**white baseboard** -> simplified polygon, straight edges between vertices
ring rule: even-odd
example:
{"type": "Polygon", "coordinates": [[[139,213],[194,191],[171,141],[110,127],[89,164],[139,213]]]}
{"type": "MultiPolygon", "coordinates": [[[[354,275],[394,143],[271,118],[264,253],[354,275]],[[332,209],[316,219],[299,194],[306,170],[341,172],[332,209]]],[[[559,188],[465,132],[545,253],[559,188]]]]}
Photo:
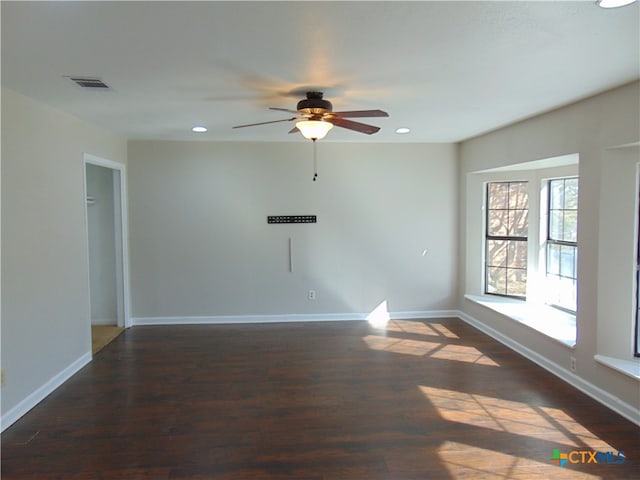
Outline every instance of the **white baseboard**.
{"type": "MultiPolygon", "coordinates": [[[[368,313],[327,313],[323,314],[293,314],[271,315],[239,315],[205,316],[165,317],[131,317],[132,326],[151,325],[176,325],[199,324],[232,324],[298,322],[343,321],[366,320],[369,315],[368,313]]],[[[394,319],[411,319],[457,317],[459,313],[455,310],[435,310],[433,311],[423,311],[389,312],[389,318],[394,319]]]]}
{"type": "Polygon", "coordinates": [[[414,311],[394,312],[390,312],[390,319],[422,319],[445,318],[458,318],[458,310],[430,310],[428,311],[414,311]]]}
{"type": "Polygon", "coordinates": [[[3,431],[14,423],[39,403],[83,367],[91,361],[92,357],[91,352],[87,352],[69,365],[41,386],[12,408],[0,418],[0,431],[3,431]]]}
{"type": "Polygon", "coordinates": [[[563,367],[496,330],[462,311],[458,311],[457,315],[460,319],[506,346],[550,372],[592,398],[636,424],[640,426],[640,409],[629,404],[597,386],[580,377],[563,367]]]}
{"type": "Polygon", "coordinates": [[[205,324],[239,324],[293,322],[334,321],[357,320],[362,320],[365,318],[357,314],[285,314],[281,315],[230,315],[208,316],[161,317],[131,317],[132,326],[153,325],[182,325],[205,324]]]}

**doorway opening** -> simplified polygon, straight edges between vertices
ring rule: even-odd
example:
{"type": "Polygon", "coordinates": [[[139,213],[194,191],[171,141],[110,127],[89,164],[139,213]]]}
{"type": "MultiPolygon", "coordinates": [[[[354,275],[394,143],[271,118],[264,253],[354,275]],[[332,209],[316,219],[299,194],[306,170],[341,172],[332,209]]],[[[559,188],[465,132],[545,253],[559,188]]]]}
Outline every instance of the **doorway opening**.
{"type": "Polygon", "coordinates": [[[128,284],[128,272],[126,232],[126,198],[125,165],[85,153],[84,162],[86,205],[86,219],[88,242],[89,287],[91,311],[92,353],[96,353],[114,339],[126,328],[130,327],[128,284]]]}

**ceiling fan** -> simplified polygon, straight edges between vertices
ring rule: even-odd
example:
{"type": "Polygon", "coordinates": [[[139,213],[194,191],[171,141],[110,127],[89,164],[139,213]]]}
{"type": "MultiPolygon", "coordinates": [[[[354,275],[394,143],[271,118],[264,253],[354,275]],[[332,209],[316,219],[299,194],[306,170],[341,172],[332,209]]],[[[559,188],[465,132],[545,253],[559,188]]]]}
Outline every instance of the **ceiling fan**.
{"type": "Polygon", "coordinates": [[[282,108],[270,107],[271,110],[287,112],[297,115],[286,119],[240,125],[232,128],[240,128],[282,122],[295,121],[296,125],[289,133],[300,132],[304,137],[314,141],[324,138],[330,129],[336,126],[370,135],[379,131],[380,127],[349,120],[347,118],[381,117],[389,117],[388,113],[381,110],[366,110],[333,112],[331,102],[323,98],[323,92],[309,91],[306,95],[306,99],[297,102],[297,110],[282,108]]]}

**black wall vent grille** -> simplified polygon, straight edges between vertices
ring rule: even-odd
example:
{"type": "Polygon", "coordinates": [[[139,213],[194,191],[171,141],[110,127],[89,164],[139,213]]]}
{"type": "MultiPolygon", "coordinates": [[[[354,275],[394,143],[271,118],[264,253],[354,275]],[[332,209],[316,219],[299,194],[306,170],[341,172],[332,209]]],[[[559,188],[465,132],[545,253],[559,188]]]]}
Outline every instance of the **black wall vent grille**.
{"type": "Polygon", "coordinates": [[[83,88],[107,89],[111,88],[103,82],[99,78],[79,77],[66,77],[79,86],[83,88]]]}
{"type": "Polygon", "coordinates": [[[316,215],[278,215],[274,216],[268,216],[266,221],[270,224],[279,224],[302,223],[316,223],[316,215]]]}

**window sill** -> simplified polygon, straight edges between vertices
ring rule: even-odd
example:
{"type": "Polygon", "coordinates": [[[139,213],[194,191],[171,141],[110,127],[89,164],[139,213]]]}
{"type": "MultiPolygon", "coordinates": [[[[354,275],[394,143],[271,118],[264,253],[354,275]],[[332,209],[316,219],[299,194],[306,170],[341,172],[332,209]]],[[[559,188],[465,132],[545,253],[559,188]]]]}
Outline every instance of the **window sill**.
{"type": "Polygon", "coordinates": [[[528,303],[524,301],[502,297],[487,295],[474,295],[466,294],[465,298],[529,327],[569,348],[575,348],[576,342],[576,319],[575,315],[561,311],[550,306],[528,303]]]}
{"type": "Polygon", "coordinates": [[[628,376],[636,380],[640,381],[640,361],[626,360],[600,355],[595,355],[594,358],[597,362],[628,376]]]}

